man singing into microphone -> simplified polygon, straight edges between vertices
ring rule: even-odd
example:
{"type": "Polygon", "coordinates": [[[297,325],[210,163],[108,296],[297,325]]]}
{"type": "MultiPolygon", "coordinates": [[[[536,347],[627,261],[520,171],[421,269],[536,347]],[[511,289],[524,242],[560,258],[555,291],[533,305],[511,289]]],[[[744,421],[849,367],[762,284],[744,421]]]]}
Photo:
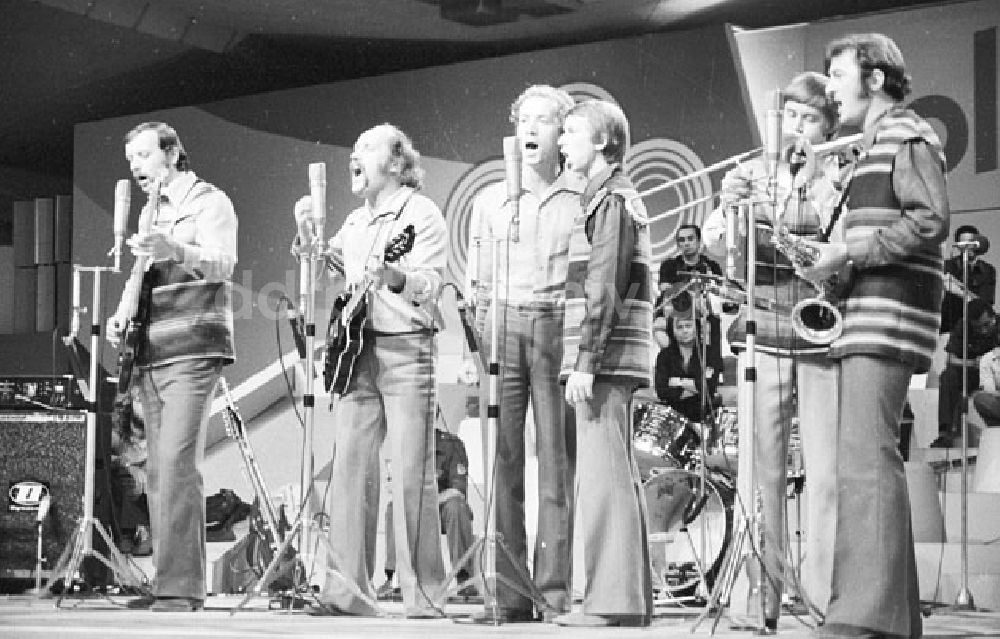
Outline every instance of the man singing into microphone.
{"type": "MultiPolygon", "coordinates": [[[[774,628],[780,613],[782,576],[780,561],[786,549],[786,463],[792,419],[798,416],[807,481],[807,546],[802,574],[803,598],[824,611],[831,582],[836,489],[835,474],[836,410],[829,398],[836,395],[838,366],[827,358],[828,345],[809,342],[794,332],[788,311],[778,312],[755,309],[756,331],[756,369],[753,432],[748,419],[740,419],[740,442],[756,441],[755,482],[750,483],[751,446],[740,447],[739,494],[748,513],[752,511],[757,487],[762,497],[762,523],[766,536],[764,560],[771,578],[764,578],[765,624],[774,628]]],[[[801,189],[793,188],[793,158],[783,151],[777,166],[778,210],[774,210],[767,192],[768,170],[763,161],[753,161],[731,170],[722,181],[721,204],[703,225],[708,248],[721,253],[727,244],[726,216],[741,201],[753,201],[757,242],[756,295],[774,300],[787,307],[815,295],[815,289],[796,275],[789,259],[776,250],[770,239],[776,225],[786,227],[791,234],[812,238],[835,227],[834,211],[840,195],[833,186],[841,170],[836,157],[821,159],[817,173],[805,180],[801,189]]],[[[789,151],[800,139],[814,146],[830,138],[837,128],[836,108],[826,96],[827,77],[808,71],[794,77],[782,92],[781,148],[789,151]]],[[[739,380],[747,366],[746,339],[746,307],[730,328],[728,339],[739,358],[739,380]]],[[[738,584],[733,600],[744,601],[743,583],[738,584]]],[[[760,610],[755,601],[749,610],[760,610]]]]}
{"type": "Polygon", "coordinates": [[[116,343],[128,322],[147,313],[146,331],[136,346],[137,384],[146,424],[148,499],[156,574],[152,598],[132,601],[129,607],[150,607],[155,611],[193,611],[202,607],[205,596],[205,500],[200,468],[204,457],[205,432],[212,398],[222,366],[234,362],[230,279],[237,259],[237,219],[230,199],[218,188],[198,178],[190,169],[188,156],[175,130],[167,124],[149,121],[127,132],[124,151],[134,179],[150,197],[140,216],[139,228],[151,230],[133,236],[128,242],[137,259],[116,312],[108,321],[108,339],[116,343]],[[151,291],[148,308],[137,308],[144,279],[151,291]]]}
{"type": "MultiPolygon", "coordinates": [[[[371,582],[369,543],[376,535],[377,518],[364,515],[379,506],[366,498],[374,485],[377,496],[379,446],[387,439],[387,457],[392,460],[394,520],[396,563],[407,618],[441,617],[430,598],[439,590],[445,578],[440,542],[434,437],[434,411],[436,406],[435,333],[442,327],[437,302],[446,261],[447,232],[443,216],[432,200],[418,193],[424,174],[411,141],[398,127],[384,123],[363,132],[356,141],[350,160],[351,191],[364,200],[328,243],[335,264],[342,265],[334,279],[345,278],[350,291],[367,278],[373,283],[367,294],[367,317],[362,348],[344,393],[335,400],[331,422],[336,431],[331,473],[330,540],[334,551],[327,564],[340,575],[329,575],[319,597],[326,614],[379,615],[371,582]],[[414,229],[412,248],[395,261],[383,260],[387,245],[409,226],[414,229]]],[[[312,198],[305,195],[294,208],[300,242],[312,241],[312,198]]]]}
{"type": "MultiPolygon", "coordinates": [[[[467,278],[485,351],[490,353],[489,315],[499,313],[498,349],[502,372],[496,467],[496,526],[516,565],[502,552],[497,554],[497,573],[516,584],[522,582],[518,574],[527,572],[525,517],[525,420],[529,397],[533,408],[538,466],[538,528],[533,557],[534,584],[544,594],[547,606],[537,611],[545,620],[569,609],[571,602],[573,458],[573,434],[564,421],[564,403],[558,378],[561,349],[569,236],[575,217],[581,212],[580,197],[582,182],[577,175],[562,173],[557,143],[564,117],[574,102],[566,92],[538,84],[525,90],[511,106],[511,120],[515,123],[522,159],[519,167],[510,161],[507,182],[492,185],[479,194],[473,205],[467,278]],[[518,199],[517,241],[491,243],[489,239],[513,237],[512,196],[518,199]],[[492,246],[496,245],[498,282],[490,282],[492,246]],[[497,287],[498,308],[490,309],[492,287],[497,287]],[[520,178],[520,193],[509,193],[511,184],[520,178]]],[[[531,599],[500,583],[497,595],[502,614],[510,621],[529,621],[535,618],[531,599]]]]}
{"type": "Polygon", "coordinates": [[[838,503],[832,590],[824,625],[816,634],[823,637],[862,636],[920,637],[922,631],[918,584],[904,465],[898,447],[899,423],[912,374],[927,372],[937,339],[942,293],[942,243],[947,237],[950,216],[944,177],[946,162],[939,139],[930,124],[900,104],[910,90],[910,79],[897,45],[884,34],[852,34],[827,44],[828,92],[837,105],[842,124],[863,128],[863,149],[848,187],[850,208],[843,214],[845,240],[827,244],[811,243],[821,252],[816,264],[802,273],[811,279],[823,279],[849,263],[853,265],[853,284],[841,307],[844,317],[844,333],[831,344],[830,356],[840,361],[840,417],[837,442],[838,503]]]}

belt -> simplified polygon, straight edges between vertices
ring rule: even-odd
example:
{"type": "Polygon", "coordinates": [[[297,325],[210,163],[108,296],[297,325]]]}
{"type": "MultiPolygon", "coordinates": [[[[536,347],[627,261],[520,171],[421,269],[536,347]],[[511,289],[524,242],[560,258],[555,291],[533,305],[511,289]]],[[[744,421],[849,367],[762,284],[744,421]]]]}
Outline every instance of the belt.
{"type": "Polygon", "coordinates": [[[545,302],[537,301],[517,303],[500,300],[499,305],[505,307],[509,310],[514,310],[520,312],[560,311],[565,309],[565,304],[563,301],[553,302],[545,302]]]}

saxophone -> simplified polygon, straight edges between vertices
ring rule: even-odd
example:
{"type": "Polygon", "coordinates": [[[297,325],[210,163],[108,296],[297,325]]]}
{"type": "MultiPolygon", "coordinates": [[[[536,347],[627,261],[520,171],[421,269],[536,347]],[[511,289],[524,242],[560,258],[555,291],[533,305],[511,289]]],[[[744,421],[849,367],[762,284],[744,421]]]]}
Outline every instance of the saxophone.
{"type": "MultiPolygon", "coordinates": [[[[806,280],[817,292],[816,296],[799,301],[791,310],[790,318],[793,329],[799,337],[811,343],[819,345],[828,345],[838,338],[843,330],[843,318],[837,307],[837,296],[835,292],[840,284],[838,274],[824,280],[818,281],[806,280]]],[[[781,225],[776,228],[771,239],[776,248],[782,253],[797,267],[810,267],[819,259],[819,250],[809,245],[800,237],[789,232],[786,226],[781,225]]]]}

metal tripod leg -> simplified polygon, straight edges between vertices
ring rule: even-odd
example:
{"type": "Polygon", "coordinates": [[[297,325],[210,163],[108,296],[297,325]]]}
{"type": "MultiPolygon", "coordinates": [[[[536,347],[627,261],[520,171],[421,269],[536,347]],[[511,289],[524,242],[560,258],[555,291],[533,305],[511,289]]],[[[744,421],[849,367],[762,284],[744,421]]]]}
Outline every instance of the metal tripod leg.
{"type": "Polygon", "coordinates": [[[496,623],[504,623],[496,599],[496,582],[498,581],[518,594],[531,600],[540,609],[554,609],[545,599],[543,594],[537,587],[523,566],[514,560],[512,553],[499,536],[491,541],[485,535],[478,537],[446,577],[442,589],[436,593],[433,603],[438,607],[442,607],[447,597],[469,582],[459,583],[452,587],[448,587],[459,571],[467,566],[476,555],[484,550],[484,546],[491,543],[501,551],[517,572],[518,583],[502,575],[496,573],[486,575],[479,571],[478,576],[468,581],[474,581],[482,594],[488,610],[492,608],[496,623]],[[492,585],[488,583],[491,578],[494,582],[492,585]]]}
{"type": "Polygon", "coordinates": [[[75,530],[72,538],[63,551],[51,574],[49,589],[61,574],[63,582],[63,588],[55,604],[57,608],[68,593],[76,573],[83,574],[81,568],[84,560],[89,557],[94,558],[112,571],[118,582],[123,586],[134,588],[142,595],[151,595],[148,585],[148,578],[143,574],[137,575],[134,567],[117,548],[99,521],[92,519],[83,518],[75,530]],[[91,535],[94,530],[98,532],[107,545],[109,552],[108,558],[94,549],[85,536],[91,535]]]}
{"type": "Polygon", "coordinates": [[[711,629],[713,636],[724,607],[728,607],[731,592],[745,557],[743,550],[744,541],[749,533],[749,519],[743,517],[739,529],[735,535],[718,574],[710,596],[703,611],[696,619],[691,628],[692,633],[696,631],[704,620],[712,613],[716,613],[711,629]]]}

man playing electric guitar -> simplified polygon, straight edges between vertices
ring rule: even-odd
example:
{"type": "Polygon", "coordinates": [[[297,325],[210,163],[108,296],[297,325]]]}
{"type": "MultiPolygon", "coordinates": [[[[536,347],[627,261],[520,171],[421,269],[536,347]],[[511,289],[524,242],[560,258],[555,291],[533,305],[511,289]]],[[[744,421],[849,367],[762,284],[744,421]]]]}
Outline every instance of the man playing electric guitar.
{"type": "MultiPolygon", "coordinates": [[[[362,615],[379,615],[379,610],[355,594],[355,589],[375,600],[370,580],[373,569],[365,546],[376,535],[377,517],[359,516],[367,509],[378,508],[365,494],[378,494],[378,448],[386,438],[395,473],[392,500],[395,505],[394,531],[401,590],[408,618],[439,616],[428,596],[440,589],[445,577],[439,537],[433,419],[435,396],[435,332],[442,327],[436,303],[446,262],[447,229],[439,207],[418,192],[422,179],[418,153],[407,136],[395,126],[382,124],[360,134],[350,158],[351,190],[365,202],[350,214],[328,245],[336,272],[353,288],[371,279],[366,296],[367,316],[362,347],[342,394],[334,401],[332,423],[336,430],[331,476],[330,539],[334,552],[328,559],[330,566],[357,586],[353,590],[340,579],[328,578],[319,597],[326,612],[362,615]],[[394,263],[383,260],[386,243],[411,224],[413,228],[413,248],[394,263]]],[[[312,200],[307,196],[295,203],[295,214],[300,242],[313,242],[314,234],[309,222],[312,200]]]]}
{"type": "Polygon", "coordinates": [[[201,467],[210,406],[222,366],[234,360],[230,281],[237,258],[237,220],[231,200],[220,189],[198,178],[189,168],[188,156],[175,130],[165,123],[151,122],[134,127],[125,137],[125,154],[134,180],[151,197],[140,216],[140,232],[127,241],[137,259],[116,313],[108,321],[108,339],[116,342],[128,322],[136,317],[136,282],[149,277],[148,324],[137,349],[137,387],[145,418],[148,447],[148,496],[156,575],[152,598],[133,601],[129,607],[151,607],[158,611],[193,611],[202,607],[205,596],[205,542],[206,514],[201,467]],[[156,182],[163,184],[157,193],[156,182]]]}

